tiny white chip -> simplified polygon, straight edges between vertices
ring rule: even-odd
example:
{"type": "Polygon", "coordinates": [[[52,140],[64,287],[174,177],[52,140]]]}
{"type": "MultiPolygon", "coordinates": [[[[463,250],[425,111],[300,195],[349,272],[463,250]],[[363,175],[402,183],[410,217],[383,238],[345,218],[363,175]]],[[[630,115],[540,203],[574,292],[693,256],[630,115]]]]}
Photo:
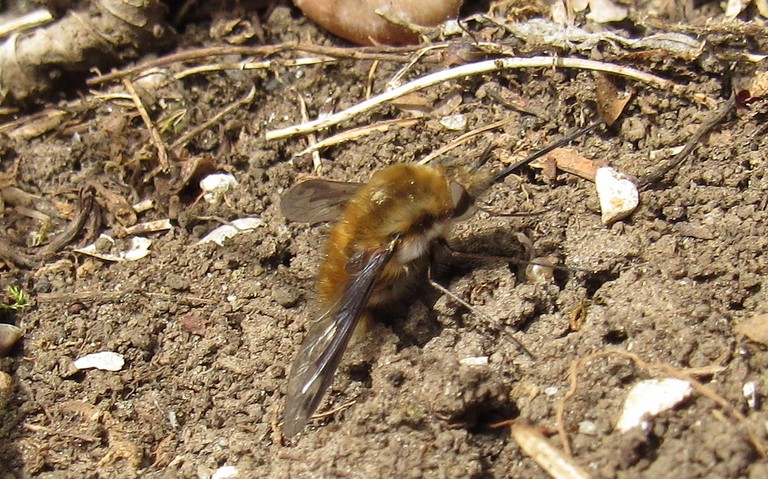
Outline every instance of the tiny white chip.
{"type": "Polygon", "coordinates": [[[211,476],[211,479],[229,479],[236,478],[239,473],[238,469],[234,466],[228,465],[219,467],[211,476]]]}
{"type": "Polygon", "coordinates": [[[477,357],[469,357],[463,358],[459,361],[461,365],[476,366],[488,366],[488,356],[479,356],[477,357]]]}
{"type": "Polygon", "coordinates": [[[689,382],[673,378],[666,378],[662,379],[654,379],[642,381],[632,387],[625,400],[621,415],[615,428],[621,432],[625,432],[633,428],[642,426],[644,422],[664,411],[670,409],[681,402],[691,394],[692,389],[689,382]]]}
{"type": "Polygon", "coordinates": [[[231,224],[221,226],[215,229],[199,241],[196,245],[199,245],[212,242],[222,246],[225,240],[234,236],[239,233],[252,230],[264,224],[261,218],[251,217],[249,218],[242,218],[232,221],[231,224]]]}
{"type": "Polygon", "coordinates": [[[105,351],[103,352],[93,353],[82,357],[74,361],[74,365],[78,370],[89,369],[96,369],[110,371],[117,371],[121,370],[125,362],[123,357],[121,354],[109,351],[105,351]]]}

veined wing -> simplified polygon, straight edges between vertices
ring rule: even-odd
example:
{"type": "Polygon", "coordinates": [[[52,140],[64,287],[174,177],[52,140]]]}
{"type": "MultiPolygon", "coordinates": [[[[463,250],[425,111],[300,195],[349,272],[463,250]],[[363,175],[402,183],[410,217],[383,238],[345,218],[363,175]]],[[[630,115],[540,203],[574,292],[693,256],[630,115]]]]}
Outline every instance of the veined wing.
{"type": "Polygon", "coordinates": [[[313,223],[332,221],[338,217],[347,201],[352,197],[363,184],[361,183],[343,182],[319,179],[311,179],[302,182],[289,189],[281,198],[281,214],[290,221],[313,223]]]}
{"type": "Polygon", "coordinates": [[[302,431],[309,419],[315,411],[332,381],[346,347],[372,291],[382,271],[394,252],[398,240],[394,240],[385,248],[379,249],[365,255],[367,261],[346,287],[338,303],[311,325],[301,345],[290,374],[286,394],[283,429],[284,435],[289,438],[302,431]]]}

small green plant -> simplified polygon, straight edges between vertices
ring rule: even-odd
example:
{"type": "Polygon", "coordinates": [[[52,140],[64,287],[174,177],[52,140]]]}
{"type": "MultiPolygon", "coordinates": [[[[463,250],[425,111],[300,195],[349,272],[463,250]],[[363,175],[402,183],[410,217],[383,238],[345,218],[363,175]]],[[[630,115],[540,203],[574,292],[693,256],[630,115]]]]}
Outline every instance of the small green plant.
{"type": "Polygon", "coordinates": [[[20,287],[10,286],[7,289],[8,296],[10,297],[10,301],[7,303],[0,303],[0,310],[21,311],[29,306],[28,297],[24,291],[20,287]]]}
{"type": "Polygon", "coordinates": [[[39,230],[32,239],[32,246],[40,246],[46,241],[51,224],[50,218],[49,220],[44,221],[39,230]]]}

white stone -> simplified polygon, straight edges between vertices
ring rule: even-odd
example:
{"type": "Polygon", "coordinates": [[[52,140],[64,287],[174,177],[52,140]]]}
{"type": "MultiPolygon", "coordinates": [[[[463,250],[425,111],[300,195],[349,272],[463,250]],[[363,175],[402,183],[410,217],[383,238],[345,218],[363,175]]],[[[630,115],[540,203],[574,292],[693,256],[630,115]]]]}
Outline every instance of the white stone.
{"type": "Polygon", "coordinates": [[[464,358],[459,361],[461,365],[478,366],[488,366],[488,356],[479,356],[477,357],[468,357],[464,358]]]}
{"type": "Polygon", "coordinates": [[[240,233],[252,230],[264,224],[260,218],[254,217],[247,218],[242,218],[234,220],[228,225],[224,225],[217,228],[212,231],[198,242],[197,245],[213,242],[221,246],[225,240],[234,236],[240,233]]]}
{"type": "Polygon", "coordinates": [[[96,369],[110,371],[120,371],[123,367],[125,362],[123,357],[121,354],[109,351],[105,351],[103,352],[93,353],[82,357],[74,361],[74,365],[78,370],[89,369],[96,369]]]}
{"type": "Polygon", "coordinates": [[[601,211],[601,217],[603,224],[609,225],[630,215],[637,207],[639,203],[639,194],[636,185],[629,178],[610,167],[602,167],[597,170],[595,178],[595,183],[600,203],[601,211]]]}
{"type": "Polygon", "coordinates": [[[637,427],[641,427],[645,421],[678,404],[690,395],[693,390],[687,381],[673,378],[642,380],[630,390],[625,400],[621,415],[615,428],[621,432],[625,432],[637,427]]]}

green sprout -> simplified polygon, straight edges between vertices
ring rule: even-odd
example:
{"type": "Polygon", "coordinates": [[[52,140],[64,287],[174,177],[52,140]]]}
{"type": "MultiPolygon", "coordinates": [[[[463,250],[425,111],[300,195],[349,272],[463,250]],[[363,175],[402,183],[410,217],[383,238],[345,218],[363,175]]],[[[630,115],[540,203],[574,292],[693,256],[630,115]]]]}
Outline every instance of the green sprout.
{"type": "Polygon", "coordinates": [[[40,229],[37,234],[33,237],[32,242],[32,246],[39,246],[44,243],[47,238],[49,229],[50,229],[51,223],[50,218],[42,224],[40,229]]]}
{"type": "Polygon", "coordinates": [[[14,286],[10,286],[6,289],[8,294],[11,299],[11,301],[7,303],[0,303],[0,310],[4,310],[21,311],[29,306],[28,297],[24,291],[19,287],[14,286]]]}

